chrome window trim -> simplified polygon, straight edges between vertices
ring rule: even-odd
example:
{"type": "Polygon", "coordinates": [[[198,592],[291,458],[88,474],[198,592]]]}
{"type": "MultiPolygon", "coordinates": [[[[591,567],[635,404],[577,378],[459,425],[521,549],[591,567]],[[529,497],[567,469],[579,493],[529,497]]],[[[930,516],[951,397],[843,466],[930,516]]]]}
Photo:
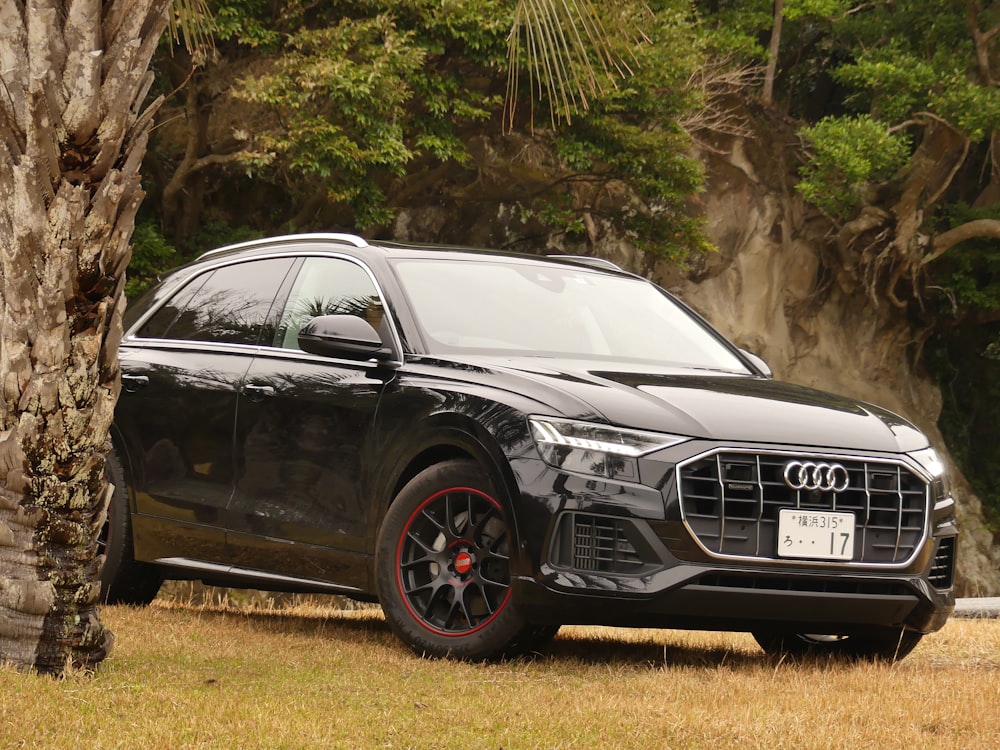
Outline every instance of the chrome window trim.
{"type": "MultiPolygon", "coordinates": [[[[931,501],[932,479],[918,463],[905,461],[902,454],[881,455],[869,453],[834,452],[821,450],[813,451],[798,449],[759,449],[745,446],[717,445],[677,462],[674,473],[678,507],[685,530],[701,551],[713,559],[741,563],[758,563],[770,566],[792,567],[813,566],[835,570],[902,570],[911,565],[920,554],[931,537],[931,501]],[[914,546],[914,552],[903,561],[892,563],[875,563],[855,561],[835,561],[742,555],[736,555],[714,552],[704,545],[686,517],[681,484],[681,471],[685,466],[710,457],[727,452],[755,456],[759,466],[759,456],[820,458],[865,463],[891,464],[909,470],[924,481],[924,522],[920,539],[914,546]]],[[[760,475],[758,467],[758,483],[760,475]]]]}
{"type": "MultiPolygon", "coordinates": [[[[193,339],[148,338],[139,336],[134,333],[141,329],[147,320],[197,278],[209,272],[242,263],[273,259],[290,258],[293,262],[310,257],[326,258],[349,261],[361,267],[370,279],[378,295],[388,322],[394,348],[401,362],[406,360],[396,321],[381,285],[369,265],[359,258],[333,250],[326,251],[321,248],[310,248],[299,251],[292,245],[285,245],[273,252],[249,257],[238,257],[222,259],[205,265],[196,271],[159,304],[146,311],[130,328],[122,340],[122,346],[139,345],[143,348],[218,349],[226,350],[230,347],[236,347],[239,352],[286,352],[299,358],[306,358],[321,362],[349,362],[355,365],[366,361],[324,357],[310,354],[298,349],[288,349],[258,343],[253,345],[204,341],[193,339]]],[[[304,235],[306,241],[327,238],[331,235],[304,235]]]]}

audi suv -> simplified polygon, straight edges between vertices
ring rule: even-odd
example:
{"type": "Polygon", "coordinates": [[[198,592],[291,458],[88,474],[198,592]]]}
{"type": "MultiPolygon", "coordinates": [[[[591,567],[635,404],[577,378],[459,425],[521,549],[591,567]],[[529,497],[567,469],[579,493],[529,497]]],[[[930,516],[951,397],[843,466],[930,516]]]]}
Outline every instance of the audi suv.
{"type": "Polygon", "coordinates": [[[379,602],[393,631],[417,653],[468,659],[496,658],[540,648],[563,623],[749,631],[769,654],[825,653],[886,660],[903,657],[924,635],[942,627],[954,607],[955,515],[943,467],[923,434],[898,415],[851,399],[775,381],[762,360],[737,348],[683,303],[648,281],[595,258],[528,256],[457,248],[409,246],[326,233],[280,237],[220,248],[175,271],[128,309],[120,355],[122,385],[107,468],[114,490],[106,533],[102,593],[107,602],[148,603],[164,579],[199,579],[217,585],[295,592],[322,592],[379,602]]]}

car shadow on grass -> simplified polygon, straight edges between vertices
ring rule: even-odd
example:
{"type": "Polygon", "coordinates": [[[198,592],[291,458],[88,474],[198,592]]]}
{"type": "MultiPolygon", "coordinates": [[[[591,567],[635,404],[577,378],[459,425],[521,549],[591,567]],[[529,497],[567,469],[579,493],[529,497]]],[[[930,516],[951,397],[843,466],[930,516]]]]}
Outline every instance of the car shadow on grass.
{"type": "MultiPolygon", "coordinates": [[[[588,627],[584,628],[564,627],[553,641],[538,650],[510,660],[523,663],[570,663],[640,667],[700,667],[758,668],[774,661],[734,635],[732,646],[726,643],[726,635],[715,638],[721,645],[692,645],[681,641],[674,643],[659,637],[649,640],[638,638],[630,631],[611,628],[588,627]]],[[[199,619],[229,620],[237,627],[241,623],[258,633],[262,631],[279,635],[297,634],[326,639],[342,639],[353,642],[370,641],[372,648],[389,648],[410,654],[409,649],[394,637],[378,605],[359,605],[346,610],[307,605],[298,607],[265,609],[226,602],[216,603],[197,603],[159,600],[153,607],[161,610],[197,613],[199,619]]]]}
{"type": "Polygon", "coordinates": [[[673,644],[667,641],[644,641],[626,637],[616,638],[612,629],[599,635],[589,636],[574,632],[563,632],[542,651],[529,657],[541,660],[578,662],[591,665],[604,664],[639,666],[656,666],[713,668],[725,666],[734,668],[749,667],[757,668],[770,662],[763,652],[747,650],[741,646],[673,644]]]}

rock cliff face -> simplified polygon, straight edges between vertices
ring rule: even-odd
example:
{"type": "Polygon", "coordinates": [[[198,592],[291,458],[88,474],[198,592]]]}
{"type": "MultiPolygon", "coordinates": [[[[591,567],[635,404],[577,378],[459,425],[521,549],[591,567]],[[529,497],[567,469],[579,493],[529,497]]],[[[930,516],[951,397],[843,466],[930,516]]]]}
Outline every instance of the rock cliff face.
{"type": "MultiPolygon", "coordinates": [[[[719,251],[695,258],[687,268],[652,259],[608,227],[588,218],[588,239],[575,244],[561,237],[532,235],[510,207],[518,196],[517,176],[510,173],[492,174],[497,160],[482,158],[475,186],[462,187],[461,194],[442,192],[437,206],[422,201],[402,210],[390,232],[396,239],[427,240],[541,251],[592,254],[606,257],[671,289],[741,346],[762,356],[773,369],[776,378],[858,398],[893,410],[917,424],[951,464],[936,424],[941,407],[940,390],[915,363],[917,333],[893,304],[871,299],[838,268],[830,237],[831,222],[805,204],[795,191],[795,137],[792,130],[777,123],[761,128],[758,137],[728,140],[702,155],[708,184],[691,209],[705,215],[709,236],[719,251]]],[[[966,480],[951,466],[961,525],[958,584],[960,595],[1000,596],[1000,548],[983,522],[981,505],[966,480]]],[[[549,171],[552,159],[537,159],[533,175],[549,171]]],[[[496,142],[484,154],[509,146],[496,142]]]]}

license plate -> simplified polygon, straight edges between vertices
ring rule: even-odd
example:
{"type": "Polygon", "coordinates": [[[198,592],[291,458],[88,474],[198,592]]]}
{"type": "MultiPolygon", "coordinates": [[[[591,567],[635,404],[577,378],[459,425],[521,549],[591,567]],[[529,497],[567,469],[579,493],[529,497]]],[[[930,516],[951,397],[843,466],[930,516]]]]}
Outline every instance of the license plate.
{"type": "Polygon", "coordinates": [[[780,510],[778,522],[778,557],[786,557],[831,560],[849,560],[853,558],[854,552],[855,517],[853,513],[845,512],[833,512],[786,508],[780,510]]]}

